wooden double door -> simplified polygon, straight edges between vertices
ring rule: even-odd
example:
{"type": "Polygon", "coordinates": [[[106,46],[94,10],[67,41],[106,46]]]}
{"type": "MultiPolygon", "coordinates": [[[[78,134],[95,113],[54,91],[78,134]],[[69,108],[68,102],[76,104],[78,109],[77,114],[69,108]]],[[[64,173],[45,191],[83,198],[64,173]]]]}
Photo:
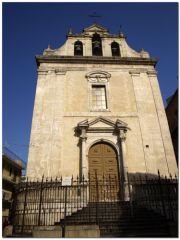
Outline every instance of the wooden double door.
{"type": "Polygon", "coordinates": [[[115,199],[117,200],[119,192],[119,180],[118,161],[116,152],[114,148],[110,145],[106,143],[97,143],[90,148],[88,157],[89,159],[89,165],[90,181],[92,182],[91,187],[91,195],[92,197],[97,199],[97,190],[99,197],[98,195],[99,200],[103,201],[103,199],[106,200],[111,200],[115,199]],[[96,180],[98,181],[98,190],[97,188],[97,184],[95,184],[96,180]]]}

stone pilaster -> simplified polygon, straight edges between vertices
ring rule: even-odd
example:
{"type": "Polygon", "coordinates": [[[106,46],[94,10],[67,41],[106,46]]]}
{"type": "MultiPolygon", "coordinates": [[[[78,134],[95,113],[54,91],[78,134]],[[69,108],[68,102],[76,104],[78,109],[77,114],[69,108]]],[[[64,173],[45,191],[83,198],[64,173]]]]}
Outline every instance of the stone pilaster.
{"type": "Polygon", "coordinates": [[[86,138],[87,140],[86,134],[86,130],[84,127],[81,131],[80,141],[81,143],[81,167],[80,165],[81,169],[81,180],[83,176],[85,180],[86,179],[88,178],[88,169],[86,155],[86,138]]]}
{"type": "MultiPolygon", "coordinates": [[[[166,163],[167,167],[168,174],[172,174],[174,177],[175,173],[177,175],[178,170],[177,169],[177,164],[175,158],[174,151],[170,134],[169,128],[165,111],[163,101],[161,95],[157,77],[157,73],[154,69],[154,71],[148,71],[147,73],[149,80],[153,97],[157,115],[159,126],[161,136],[163,144],[165,159],[163,159],[164,163],[166,163]]],[[[157,163],[159,169],[163,164],[162,161],[157,163]]],[[[167,173],[161,171],[159,171],[163,174],[167,174],[167,173]]]]}
{"type": "Polygon", "coordinates": [[[126,135],[127,129],[125,128],[118,128],[118,125],[117,127],[117,136],[119,145],[120,155],[120,175],[122,176],[120,180],[121,194],[121,199],[127,201],[129,200],[128,181],[127,177],[128,169],[128,168],[126,160],[126,143],[125,145],[126,135]]]}

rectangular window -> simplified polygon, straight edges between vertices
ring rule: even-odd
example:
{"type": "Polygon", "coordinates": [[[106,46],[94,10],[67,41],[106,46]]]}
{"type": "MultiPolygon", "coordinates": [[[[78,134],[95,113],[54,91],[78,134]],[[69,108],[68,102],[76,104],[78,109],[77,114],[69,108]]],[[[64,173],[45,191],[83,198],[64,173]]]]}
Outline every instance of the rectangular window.
{"type": "Polygon", "coordinates": [[[103,109],[107,109],[107,104],[106,91],[105,86],[103,86],[99,85],[101,86],[94,85],[96,86],[92,86],[92,105],[93,109],[98,109],[96,110],[101,109],[99,110],[103,109]]]}

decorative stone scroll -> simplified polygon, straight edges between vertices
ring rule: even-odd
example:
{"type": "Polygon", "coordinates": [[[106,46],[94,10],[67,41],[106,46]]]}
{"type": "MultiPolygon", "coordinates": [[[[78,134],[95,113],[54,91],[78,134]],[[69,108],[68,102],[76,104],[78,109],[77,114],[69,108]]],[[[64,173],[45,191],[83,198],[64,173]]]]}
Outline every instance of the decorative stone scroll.
{"type": "Polygon", "coordinates": [[[120,141],[125,141],[126,139],[126,135],[127,129],[121,129],[119,132],[119,138],[122,140],[120,141]]]}
{"type": "Polygon", "coordinates": [[[104,83],[108,82],[110,77],[111,77],[111,74],[108,73],[103,71],[95,71],[88,73],[86,76],[87,80],[92,83],[104,83]]]}

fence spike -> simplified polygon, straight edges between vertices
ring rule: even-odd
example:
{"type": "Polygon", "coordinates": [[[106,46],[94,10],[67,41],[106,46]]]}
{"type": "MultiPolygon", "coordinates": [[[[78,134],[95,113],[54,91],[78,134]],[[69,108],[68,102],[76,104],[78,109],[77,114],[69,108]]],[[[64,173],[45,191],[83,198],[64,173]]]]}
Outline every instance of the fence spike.
{"type": "Polygon", "coordinates": [[[146,172],[145,175],[145,181],[147,185],[149,178],[148,180],[148,176],[146,172]]]}
{"type": "Polygon", "coordinates": [[[42,176],[42,183],[44,179],[44,173],[42,176]]]}
{"type": "Polygon", "coordinates": [[[158,169],[158,179],[161,180],[160,171],[158,169]]]}

